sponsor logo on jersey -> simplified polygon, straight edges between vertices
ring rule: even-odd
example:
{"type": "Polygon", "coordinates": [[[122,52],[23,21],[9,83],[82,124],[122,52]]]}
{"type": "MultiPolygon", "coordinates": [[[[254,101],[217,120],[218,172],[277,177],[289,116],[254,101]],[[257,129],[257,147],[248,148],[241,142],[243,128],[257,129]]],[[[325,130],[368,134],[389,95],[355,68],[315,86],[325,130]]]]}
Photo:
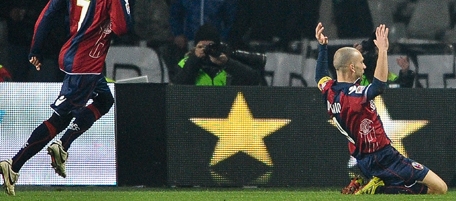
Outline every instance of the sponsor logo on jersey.
{"type": "Polygon", "coordinates": [[[360,86],[354,85],[350,87],[349,90],[349,94],[353,93],[354,92],[357,94],[362,94],[365,87],[366,86],[360,86]]]}
{"type": "Polygon", "coordinates": [[[412,162],[412,166],[416,169],[419,170],[423,170],[424,169],[423,165],[417,162],[412,162]]]}
{"type": "Polygon", "coordinates": [[[364,90],[365,86],[357,86],[357,88],[355,92],[357,94],[362,94],[362,93],[364,90]]]}

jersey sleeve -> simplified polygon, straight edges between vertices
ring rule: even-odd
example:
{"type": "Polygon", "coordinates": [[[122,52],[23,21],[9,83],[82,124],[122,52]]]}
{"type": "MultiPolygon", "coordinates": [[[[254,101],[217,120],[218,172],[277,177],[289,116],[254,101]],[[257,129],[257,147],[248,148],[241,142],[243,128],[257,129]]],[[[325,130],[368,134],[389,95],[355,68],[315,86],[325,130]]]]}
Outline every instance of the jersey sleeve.
{"type": "Polygon", "coordinates": [[[362,104],[374,99],[377,96],[383,93],[386,87],[386,82],[383,82],[374,77],[373,82],[370,84],[366,86],[356,85],[351,86],[348,91],[349,94],[353,93],[356,94],[361,95],[363,96],[363,100],[361,101],[361,105],[362,104]]]}
{"type": "Polygon", "coordinates": [[[377,96],[383,93],[386,88],[386,82],[383,82],[374,77],[373,82],[366,87],[366,93],[365,91],[366,99],[368,100],[372,100],[377,96]]]}
{"type": "Polygon", "coordinates": [[[130,8],[129,1],[127,0],[113,0],[112,3],[110,12],[111,26],[113,32],[117,35],[122,35],[127,33],[131,31],[132,29],[132,22],[130,8]]]}
{"type": "Polygon", "coordinates": [[[326,83],[333,79],[329,76],[328,69],[328,60],[327,45],[323,45],[319,44],[319,52],[316,67],[315,81],[317,82],[318,88],[322,91],[323,91],[326,85],[326,83]]]}
{"type": "Polygon", "coordinates": [[[65,8],[66,2],[65,0],[50,0],[42,11],[35,24],[33,37],[30,50],[29,59],[34,56],[38,57],[39,60],[41,60],[41,50],[43,46],[45,39],[51,30],[53,22],[56,19],[58,11],[65,8]]]}

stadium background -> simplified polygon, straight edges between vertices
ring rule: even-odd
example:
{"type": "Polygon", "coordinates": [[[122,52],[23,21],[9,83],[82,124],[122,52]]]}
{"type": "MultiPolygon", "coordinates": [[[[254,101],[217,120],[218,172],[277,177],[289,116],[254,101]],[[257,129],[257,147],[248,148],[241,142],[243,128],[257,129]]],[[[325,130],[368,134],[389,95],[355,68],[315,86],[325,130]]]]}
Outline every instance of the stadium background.
{"type": "MultiPolygon", "coordinates": [[[[346,185],[351,170],[346,140],[329,121],[317,88],[278,87],[210,87],[176,86],[161,84],[142,83],[138,84],[118,84],[111,86],[116,96],[116,105],[108,114],[95,124],[90,133],[86,133],[71,149],[68,165],[69,178],[61,179],[50,169],[48,156],[43,151],[24,166],[18,185],[103,185],[136,186],[140,185],[157,187],[172,186],[268,186],[280,187],[293,186],[301,187],[318,186],[325,187],[346,185]],[[256,159],[246,152],[235,152],[214,165],[210,164],[215,152],[218,137],[193,122],[193,118],[226,119],[235,106],[235,100],[240,100],[254,120],[288,120],[288,122],[262,139],[270,161],[256,159]],[[94,180],[92,176],[102,174],[94,180]]],[[[456,142],[454,120],[456,91],[449,89],[390,89],[375,102],[386,128],[400,129],[400,125],[407,125],[407,131],[389,137],[410,157],[428,166],[438,174],[451,186],[456,186],[455,149],[456,142]],[[420,125],[413,122],[425,122],[420,125]]],[[[45,118],[23,118],[38,113],[46,117],[51,111],[47,106],[57,94],[59,83],[0,83],[0,125],[1,139],[0,155],[2,159],[11,157],[26,139],[31,131],[45,118]]],[[[242,127],[232,135],[242,133],[240,141],[247,141],[250,133],[243,133],[242,127]]],[[[261,147],[261,143],[251,146],[252,151],[261,147]]]]}
{"type": "MultiPolygon", "coordinates": [[[[49,157],[42,151],[24,166],[18,185],[75,185],[164,186],[243,186],[248,185],[271,186],[346,186],[348,179],[348,155],[345,139],[327,120],[324,106],[321,102],[316,88],[296,88],[291,86],[313,86],[316,42],[305,39],[296,43],[297,53],[267,52],[268,84],[273,88],[192,88],[151,84],[123,84],[111,85],[112,92],[121,92],[116,95],[117,103],[106,116],[101,119],[82,137],[76,141],[71,151],[68,172],[73,175],[66,179],[59,178],[49,166],[49,157]],[[191,122],[190,118],[227,118],[238,93],[242,93],[254,118],[291,119],[290,123],[264,138],[264,142],[273,165],[267,165],[255,160],[248,154],[238,153],[213,167],[209,165],[218,139],[214,135],[191,122]]],[[[450,89],[391,89],[382,97],[392,119],[409,121],[424,120],[429,122],[401,140],[404,149],[410,157],[428,166],[436,172],[452,187],[456,187],[456,170],[454,126],[454,91],[450,89]]],[[[32,130],[51,114],[49,105],[57,96],[60,83],[0,83],[0,160],[10,158],[22,146],[32,130]]],[[[427,88],[455,88],[454,45],[425,39],[397,38],[403,30],[396,28],[390,39],[407,51],[394,53],[417,57],[411,68],[420,75],[416,78],[427,88]]],[[[143,74],[148,74],[150,82],[167,82],[167,73],[156,52],[145,46],[113,46],[107,61],[108,74],[111,78],[117,73],[117,78],[127,78],[142,75],[115,66],[115,62],[140,67],[143,74]],[[151,66],[155,68],[144,69],[151,66]]],[[[364,39],[332,40],[332,44],[349,46],[364,39]]],[[[394,60],[401,55],[390,55],[389,66],[393,72],[400,72],[394,60]]],[[[383,0],[378,3],[374,12],[382,14],[387,10],[381,5],[388,5],[383,0]]],[[[445,12],[434,12],[434,16],[423,12],[424,19],[431,19],[445,12]]],[[[0,47],[6,47],[6,38],[1,36],[0,47]]],[[[2,52],[0,59],[8,58],[8,52],[2,52]]],[[[378,16],[373,20],[384,22],[383,16],[378,16]]],[[[427,29],[417,26],[420,30],[435,31],[439,29],[427,29]]],[[[428,20],[434,22],[444,22],[441,20],[428,20]]],[[[322,14],[328,20],[330,15],[322,14]]]]}
{"type": "MultiPolygon", "coordinates": [[[[349,158],[346,139],[328,121],[326,110],[317,88],[263,87],[209,87],[171,86],[147,84],[117,84],[116,88],[117,100],[117,141],[122,141],[123,147],[118,146],[118,180],[120,185],[220,186],[346,186],[350,169],[348,165],[349,158]],[[254,119],[291,119],[290,123],[282,127],[264,138],[264,143],[274,165],[267,165],[240,151],[211,167],[211,163],[218,137],[190,121],[194,118],[227,118],[240,92],[242,94],[254,119]],[[134,159],[140,165],[128,166],[130,160],[122,161],[121,157],[134,156],[140,156],[134,159]],[[131,135],[137,137],[133,142],[131,135]],[[146,169],[151,174],[144,174],[146,169]],[[162,123],[166,123],[166,131],[162,123]],[[131,172],[138,173],[135,177],[131,172]],[[144,158],[152,159],[147,162],[144,158]],[[121,169],[120,164],[126,165],[121,169]]],[[[455,185],[456,173],[454,156],[456,139],[453,133],[454,127],[454,113],[453,100],[456,94],[453,90],[433,89],[390,89],[382,96],[383,101],[376,103],[379,110],[383,102],[388,116],[382,115],[385,127],[397,126],[405,124],[410,125],[404,133],[396,134],[406,137],[392,139],[398,144],[402,142],[404,150],[408,156],[426,165],[436,172],[451,186],[455,185]],[[418,120],[428,122],[420,128],[414,124],[418,120]]]]}

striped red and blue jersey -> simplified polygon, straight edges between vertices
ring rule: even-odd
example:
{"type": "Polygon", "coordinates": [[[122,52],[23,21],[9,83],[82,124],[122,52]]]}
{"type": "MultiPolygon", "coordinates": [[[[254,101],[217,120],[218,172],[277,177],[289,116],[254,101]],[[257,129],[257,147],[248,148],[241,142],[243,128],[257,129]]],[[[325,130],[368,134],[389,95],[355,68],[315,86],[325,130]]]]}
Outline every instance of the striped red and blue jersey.
{"type": "Polygon", "coordinates": [[[350,153],[354,156],[360,154],[375,152],[390,144],[390,140],[386,134],[381,120],[377,112],[374,101],[368,99],[368,92],[370,89],[371,85],[365,86],[361,86],[356,83],[339,83],[333,80],[327,80],[323,85],[322,91],[327,107],[327,111],[340,131],[345,135],[349,141],[349,147],[350,153]]]}
{"type": "Polygon", "coordinates": [[[50,0],[41,13],[35,25],[35,29],[29,57],[35,56],[40,58],[44,40],[51,30],[52,22],[56,16],[57,12],[62,9],[67,9],[68,13],[69,33],[69,38],[62,47],[59,56],[59,63],[60,69],[68,74],[100,74],[102,71],[112,35],[112,34],[121,35],[130,31],[132,26],[129,4],[128,0],[50,0]]]}
{"type": "Polygon", "coordinates": [[[359,79],[354,83],[338,82],[329,77],[328,68],[328,60],[327,45],[319,45],[319,53],[317,61],[315,80],[318,84],[318,88],[322,91],[324,102],[327,107],[327,111],[333,121],[341,133],[346,136],[349,142],[349,148],[350,154],[356,158],[361,157],[363,154],[376,152],[391,143],[385,132],[382,122],[377,112],[373,99],[382,93],[386,87],[386,83],[381,81],[374,77],[373,82],[367,86],[359,86],[359,79]]]}

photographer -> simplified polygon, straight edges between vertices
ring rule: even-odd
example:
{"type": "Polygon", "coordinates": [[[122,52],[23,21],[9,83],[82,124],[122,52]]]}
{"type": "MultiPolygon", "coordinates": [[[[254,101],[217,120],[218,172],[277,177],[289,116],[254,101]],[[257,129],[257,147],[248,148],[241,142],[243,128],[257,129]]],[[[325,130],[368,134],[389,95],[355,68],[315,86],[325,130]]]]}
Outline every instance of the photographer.
{"type": "Polygon", "coordinates": [[[220,35],[216,28],[208,24],[205,24],[199,28],[194,39],[196,45],[193,49],[189,51],[179,63],[175,70],[175,73],[170,73],[172,84],[197,85],[223,86],[230,85],[259,85],[261,80],[261,70],[253,68],[232,57],[228,53],[221,50],[220,35]]]}

